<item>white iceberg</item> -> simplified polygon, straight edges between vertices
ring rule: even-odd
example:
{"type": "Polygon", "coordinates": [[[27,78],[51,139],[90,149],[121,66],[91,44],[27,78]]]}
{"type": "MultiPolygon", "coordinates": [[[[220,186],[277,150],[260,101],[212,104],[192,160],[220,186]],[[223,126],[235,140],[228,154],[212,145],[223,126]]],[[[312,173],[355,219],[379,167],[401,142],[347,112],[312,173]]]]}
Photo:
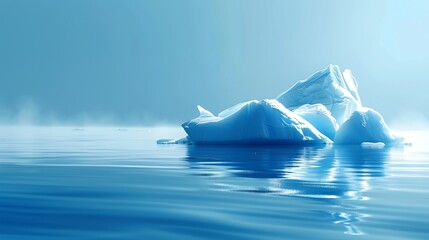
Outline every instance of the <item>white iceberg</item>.
{"type": "Polygon", "coordinates": [[[374,143],[380,143],[389,144],[401,142],[402,138],[395,137],[391,131],[386,124],[382,116],[376,111],[372,109],[363,107],[353,113],[350,118],[345,121],[338,130],[334,140],[335,144],[351,144],[374,143]]]}
{"type": "Polygon", "coordinates": [[[321,104],[325,106],[340,125],[356,110],[361,107],[361,102],[357,90],[357,83],[350,70],[346,70],[342,74],[337,65],[329,65],[326,69],[316,72],[307,79],[299,81],[288,90],[284,92],[277,97],[277,100],[287,108],[293,110],[305,104],[321,104]]]}
{"type": "Polygon", "coordinates": [[[394,136],[379,113],[369,108],[362,107],[361,99],[358,93],[358,85],[350,70],[346,70],[341,73],[337,65],[329,65],[326,69],[316,72],[307,79],[299,81],[288,90],[279,95],[277,99],[245,102],[236,105],[223,111],[216,116],[198,105],[200,116],[181,125],[189,136],[179,140],[163,139],[157,142],[166,144],[175,143],[218,144],[286,144],[325,143],[346,144],[379,143],[389,144],[401,143],[402,139],[394,136]]]}
{"type": "Polygon", "coordinates": [[[312,144],[329,143],[333,142],[304,119],[286,108],[276,100],[254,100],[239,104],[222,112],[217,116],[199,106],[200,116],[185,123],[182,126],[188,135],[189,142],[197,144],[303,144],[310,143],[312,144]]]}
{"type": "Polygon", "coordinates": [[[306,120],[311,124],[323,134],[332,140],[334,140],[337,131],[339,127],[335,120],[331,114],[324,105],[320,104],[306,104],[299,107],[293,111],[295,113],[306,120]]]}

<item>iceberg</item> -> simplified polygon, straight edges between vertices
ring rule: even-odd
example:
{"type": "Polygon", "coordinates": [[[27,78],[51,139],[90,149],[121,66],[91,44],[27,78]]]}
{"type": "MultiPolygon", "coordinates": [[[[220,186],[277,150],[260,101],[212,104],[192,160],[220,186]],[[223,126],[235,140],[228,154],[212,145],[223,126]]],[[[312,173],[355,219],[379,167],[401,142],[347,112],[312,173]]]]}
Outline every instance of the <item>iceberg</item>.
{"type": "Polygon", "coordinates": [[[351,71],[347,69],[342,73],[337,65],[330,65],[325,69],[317,72],[306,79],[299,81],[286,91],[280,94],[276,99],[254,100],[237,104],[221,112],[216,116],[199,105],[198,108],[200,115],[196,118],[181,124],[188,136],[180,140],[168,139],[161,139],[157,143],[168,144],[176,143],[199,144],[328,144],[332,143],[339,144],[356,144],[373,143],[392,144],[400,143],[404,140],[393,135],[380,114],[371,108],[363,107],[358,92],[358,84],[351,71]]]}
{"type": "Polygon", "coordinates": [[[355,112],[342,124],[337,133],[335,137],[335,144],[351,144],[374,143],[380,143],[389,144],[396,143],[402,141],[402,138],[395,137],[394,135],[388,127],[380,113],[370,108],[363,107],[355,112]]]}
{"type": "Polygon", "coordinates": [[[299,81],[289,89],[278,96],[277,100],[287,108],[293,110],[305,104],[323,104],[336,120],[336,122],[340,125],[356,110],[361,107],[361,102],[357,91],[358,85],[350,70],[346,70],[342,75],[337,65],[329,65],[326,69],[316,72],[307,79],[299,81]]]}
{"type": "Polygon", "coordinates": [[[276,100],[254,100],[239,104],[222,112],[217,116],[199,106],[200,116],[181,125],[188,135],[189,142],[196,144],[319,144],[332,143],[332,141],[320,132],[311,124],[296,114],[286,108],[276,100]]]}

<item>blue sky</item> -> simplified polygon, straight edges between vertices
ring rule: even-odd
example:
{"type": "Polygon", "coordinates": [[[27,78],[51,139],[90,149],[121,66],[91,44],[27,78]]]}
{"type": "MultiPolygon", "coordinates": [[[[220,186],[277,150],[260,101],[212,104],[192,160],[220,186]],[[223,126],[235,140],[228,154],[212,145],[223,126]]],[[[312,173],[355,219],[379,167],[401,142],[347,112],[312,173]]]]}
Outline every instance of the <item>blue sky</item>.
{"type": "Polygon", "coordinates": [[[429,111],[425,104],[429,102],[427,71],[429,67],[429,1],[330,1],[180,0],[116,0],[37,0],[0,0],[0,122],[32,121],[36,123],[71,123],[96,122],[139,125],[165,123],[178,124],[197,115],[196,105],[200,104],[216,113],[238,102],[254,99],[273,98],[291,86],[295,82],[332,63],[352,70],[359,83],[359,91],[364,105],[372,107],[382,113],[388,122],[409,115],[421,118],[429,118],[429,111]]]}

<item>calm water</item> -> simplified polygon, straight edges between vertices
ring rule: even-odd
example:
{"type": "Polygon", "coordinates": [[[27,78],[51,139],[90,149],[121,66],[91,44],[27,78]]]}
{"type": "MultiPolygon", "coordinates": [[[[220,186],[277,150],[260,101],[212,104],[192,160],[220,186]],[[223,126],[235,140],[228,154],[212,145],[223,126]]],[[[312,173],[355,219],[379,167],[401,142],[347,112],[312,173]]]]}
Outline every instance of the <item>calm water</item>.
{"type": "Polygon", "coordinates": [[[185,134],[177,128],[96,128],[46,127],[32,128],[2,127],[0,131],[0,239],[316,239],[429,239],[429,144],[422,141],[429,132],[403,132],[414,146],[391,148],[375,146],[369,147],[297,147],[222,147],[171,145],[156,145],[156,139],[181,137],[185,134]]]}

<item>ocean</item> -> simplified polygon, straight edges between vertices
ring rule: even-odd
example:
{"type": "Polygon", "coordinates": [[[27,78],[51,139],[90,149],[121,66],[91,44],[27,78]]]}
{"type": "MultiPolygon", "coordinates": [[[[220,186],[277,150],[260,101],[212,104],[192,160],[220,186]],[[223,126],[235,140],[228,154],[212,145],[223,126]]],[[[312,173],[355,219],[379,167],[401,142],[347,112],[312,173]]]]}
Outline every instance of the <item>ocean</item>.
{"type": "Polygon", "coordinates": [[[356,146],[206,146],[173,144],[159,145],[155,141],[162,138],[180,138],[186,135],[180,128],[158,127],[14,127],[0,127],[0,239],[207,239],[429,239],[429,144],[426,140],[427,131],[401,132],[412,145],[393,147],[378,145],[356,146]]]}

